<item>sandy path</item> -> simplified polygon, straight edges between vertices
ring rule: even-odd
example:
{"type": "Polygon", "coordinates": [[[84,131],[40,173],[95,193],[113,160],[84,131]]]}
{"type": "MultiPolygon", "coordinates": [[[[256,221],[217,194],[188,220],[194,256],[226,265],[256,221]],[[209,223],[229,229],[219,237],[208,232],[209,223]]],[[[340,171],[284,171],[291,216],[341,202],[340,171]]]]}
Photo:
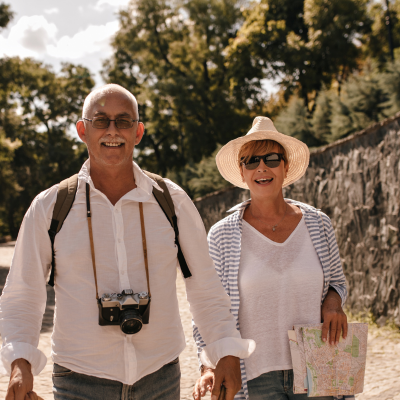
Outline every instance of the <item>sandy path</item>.
{"type": "MultiPolygon", "coordinates": [[[[382,329],[375,329],[369,333],[367,363],[364,389],[364,393],[356,396],[357,400],[368,400],[372,399],[387,400],[400,400],[400,338],[395,338],[382,329]]],[[[180,274],[178,274],[177,285],[178,296],[181,316],[186,338],[186,348],[180,357],[182,377],[181,384],[181,400],[192,400],[191,394],[192,388],[199,374],[198,369],[196,350],[192,336],[191,323],[191,318],[183,280],[180,274]]],[[[48,300],[40,338],[39,347],[48,357],[47,365],[41,374],[35,378],[34,390],[46,400],[53,400],[51,376],[52,368],[52,362],[50,358],[50,342],[54,305],[54,292],[48,287],[48,300]]],[[[0,292],[3,286],[12,254],[12,246],[0,245],[0,292]]],[[[8,377],[0,377],[0,399],[4,399],[8,383],[8,377]]]]}
{"type": "Polygon", "coordinates": [[[383,329],[374,329],[368,336],[367,363],[364,384],[364,391],[361,395],[356,396],[357,400],[368,400],[372,399],[387,400],[400,400],[400,338],[395,338],[383,329]]]}

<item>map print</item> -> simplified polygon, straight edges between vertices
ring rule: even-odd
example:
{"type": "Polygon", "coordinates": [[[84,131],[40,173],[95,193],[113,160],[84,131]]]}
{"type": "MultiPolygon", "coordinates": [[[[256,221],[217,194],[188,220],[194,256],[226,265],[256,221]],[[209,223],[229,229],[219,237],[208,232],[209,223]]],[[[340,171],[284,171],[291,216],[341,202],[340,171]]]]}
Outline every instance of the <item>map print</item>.
{"type": "Polygon", "coordinates": [[[348,323],[348,334],[346,340],[341,337],[338,345],[331,345],[322,341],[322,324],[312,325],[294,326],[294,330],[288,332],[294,375],[294,394],[307,393],[308,397],[354,395],[363,391],[367,346],[368,325],[361,323],[348,323]]]}

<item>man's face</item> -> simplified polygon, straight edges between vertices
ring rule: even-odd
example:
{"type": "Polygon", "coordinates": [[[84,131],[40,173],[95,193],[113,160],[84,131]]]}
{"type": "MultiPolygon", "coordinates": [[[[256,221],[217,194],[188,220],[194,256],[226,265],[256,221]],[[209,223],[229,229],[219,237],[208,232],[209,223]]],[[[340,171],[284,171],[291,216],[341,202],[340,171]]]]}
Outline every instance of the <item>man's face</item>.
{"type": "MultiPolygon", "coordinates": [[[[94,128],[89,120],[77,122],[77,130],[80,137],[87,145],[90,158],[92,163],[105,166],[123,166],[127,163],[132,164],[134,146],[139,143],[144,133],[144,127],[142,123],[134,122],[132,127],[127,129],[118,129],[115,124],[115,121],[111,121],[109,127],[104,129],[94,128]]],[[[112,120],[119,118],[137,119],[136,109],[131,98],[126,94],[122,92],[112,92],[114,93],[100,94],[96,97],[93,105],[85,117],[91,119],[98,117],[108,118],[112,120]]]]}

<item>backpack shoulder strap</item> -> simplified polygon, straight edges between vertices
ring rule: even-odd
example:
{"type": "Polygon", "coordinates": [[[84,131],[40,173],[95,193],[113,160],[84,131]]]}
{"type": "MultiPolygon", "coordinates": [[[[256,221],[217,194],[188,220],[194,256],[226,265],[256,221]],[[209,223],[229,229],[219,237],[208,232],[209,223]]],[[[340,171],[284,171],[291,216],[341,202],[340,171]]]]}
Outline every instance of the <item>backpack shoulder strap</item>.
{"type": "Polygon", "coordinates": [[[178,259],[182,273],[184,278],[188,278],[192,276],[183,254],[179,242],[179,232],[178,228],[177,219],[173,202],[171,196],[167,187],[162,177],[156,174],[148,172],[143,170],[146,175],[155,181],[163,191],[161,191],[155,187],[153,187],[153,194],[156,200],[160,206],[166,216],[175,232],[175,242],[178,248],[178,259]]]}
{"type": "Polygon", "coordinates": [[[143,171],[147,176],[156,181],[159,186],[163,189],[163,192],[154,187],[153,188],[153,194],[162,209],[170,222],[172,226],[174,226],[173,219],[175,215],[175,210],[173,202],[168,189],[162,177],[156,174],[147,171],[143,171]]]}
{"type": "Polygon", "coordinates": [[[48,231],[51,242],[52,250],[52,257],[51,272],[50,277],[48,283],[50,286],[54,286],[55,258],[54,245],[55,236],[60,230],[62,226],[64,221],[68,214],[71,208],[74,201],[77,189],[78,183],[78,173],[60,182],[58,189],[56,202],[53,211],[53,213],[49,231],[48,231]]]}

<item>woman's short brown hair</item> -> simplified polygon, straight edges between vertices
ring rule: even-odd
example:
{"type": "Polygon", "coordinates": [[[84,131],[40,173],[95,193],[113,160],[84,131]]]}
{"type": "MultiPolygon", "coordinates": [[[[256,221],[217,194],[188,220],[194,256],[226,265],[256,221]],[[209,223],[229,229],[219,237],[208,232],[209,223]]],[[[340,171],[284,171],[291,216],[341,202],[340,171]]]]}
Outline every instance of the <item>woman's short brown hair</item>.
{"type": "Polygon", "coordinates": [[[286,167],[288,161],[285,149],[281,144],[273,140],[267,140],[256,140],[245,143],[240,149],[238,156],[239,167],[241,167],[242,163],[247,163],[250,158],[256,155],[261,155],[268,154],[275,146],[278,148],[278,152],[283,154],[284,158],[284,163],[286,167]]]}

